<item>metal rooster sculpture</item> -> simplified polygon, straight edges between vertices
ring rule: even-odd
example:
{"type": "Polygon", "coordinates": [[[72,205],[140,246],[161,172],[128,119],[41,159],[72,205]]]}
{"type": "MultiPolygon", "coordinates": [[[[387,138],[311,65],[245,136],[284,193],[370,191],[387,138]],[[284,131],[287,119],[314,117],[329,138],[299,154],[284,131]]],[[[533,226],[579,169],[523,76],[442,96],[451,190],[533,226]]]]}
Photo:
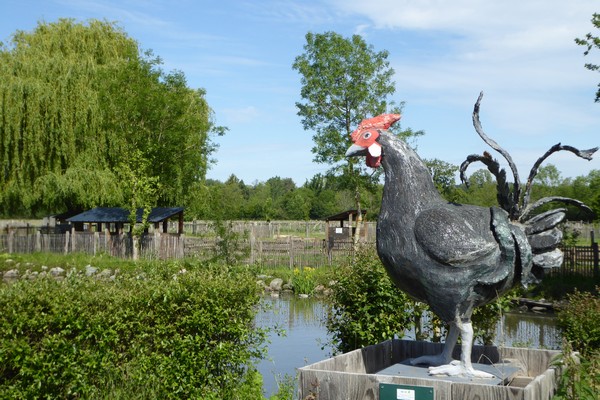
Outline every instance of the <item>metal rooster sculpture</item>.
{"type": "Polygon", "coordinates": [[[423,356],[413,360],[413,364],[428,364],[431,375],[462,375],[481,378],[492,378],[489,374],[474,369],[471,360],[473,337],[471,317],[474,308],[486,304],[520,283],[524,285],[535,281],[535,269],[556,267],[562,264],[562,253],[557,247],[562,239],[562,233],[557,226],[565,217],[565,208],[554,209],[529,218],[531,213],[540,206],[554,200],[575,205],[590,211],[588,207],[576,200],[560,197],[544,198],[530,205],[529,196],[533,180],[541,163],[551,154],[560,150],[570,151],[580,157],[590,160],[597,148],[581,151],[569,146],[555,145],[534,164],[526,185],[525,194],[521,193],[517,170],[509,154],[483,133],[479,119],[480,95],[474,107],[473,120],[476,131],[483,140],[507,160],[514,178],[513,185],[507,184],[505,172],[489,154],[469,156],[460,169],[462,180],[468,166],[475,161],[484,163],[497,180],[499,207],[483,207],[450,203],[442,198],[435,187],[428,169],[416,153],[403,141],[386,130],[400,118],[400,114],[386,114],[362,121],[351,135],[354,144],[348,149],[346,156],[366,156],[367,165],[374,168],[382,166],[385,173],[384,191],[377,227],[377,252],[393,283],[416,300],[427,303],[435,314],[450,326],[443,353],[433,356],[423,356]],[[461,361],[453,361],[451,355],[460,334],[461,340],[461,361]]]}

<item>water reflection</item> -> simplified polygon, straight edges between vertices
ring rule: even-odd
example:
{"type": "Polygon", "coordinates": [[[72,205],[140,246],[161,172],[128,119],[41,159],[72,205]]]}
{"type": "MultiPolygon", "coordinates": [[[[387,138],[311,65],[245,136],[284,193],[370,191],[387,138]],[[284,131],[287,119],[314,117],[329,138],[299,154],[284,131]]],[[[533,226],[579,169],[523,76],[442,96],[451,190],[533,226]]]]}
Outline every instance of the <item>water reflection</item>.
{"type": "Polygon", "coordinates": [[[258,368],[263,377],[265,395],[269,396],[277,392],[277,381],[287,375],[295,377],[297,368],[325,359],[332,353],[332,348],[327,345],[328,338],[324,322],[327,311],[325,303],[311,298],[303,299],[292,296],[273,298],[269,297],[263,298],[263,303],[266,307],[257,314],[256,321],[259,326],[273,328],[269,336],[269,343],[268,347],[269,357],[259,363],[258,368]],[[283,335],[278,334],[280,330],[285,331],[283,335]]]}
{"type": "MultiPolygon", "coordinates": [[[[286,375],[294,377],[296,373],[296,368],[322,360],[330,356],[334,350],[328,345],[329,338],[324,323],[327,312],[327,305],[320,300],[311,298],[303,299],[292,296],[273,298],[269,296],[263,299],[263,303],[266,307],[256,317],[257,325],[274,329],[269,336],[269,358],[260,362],[258,367],[263,377],[265,394],[269,396],[277,391],[277,380],[286,375]],[[284,336],[277,333],[281,330],[285,331],[284,336]]],[[[501,346],[558,349],[561,343],[560,336],[554,317],[550,315],[514,312],[505,314],[497,326],[494,344],[501,346]]],[[[405,338],[413,339],[415,335],[408,331],[405,338]]]]}
{"type": "Polygon", "coordinates": [[[495,344],[506,346],[535,348],[554,349],[559,349],[561,345],[561,339],[559,330],[556,324],[556,320],[553,315],[541,314],[537,314],[529,312],[519,313],[515,311],[510,313],[506,313],[496,327],[496,333],[495,344]]]}

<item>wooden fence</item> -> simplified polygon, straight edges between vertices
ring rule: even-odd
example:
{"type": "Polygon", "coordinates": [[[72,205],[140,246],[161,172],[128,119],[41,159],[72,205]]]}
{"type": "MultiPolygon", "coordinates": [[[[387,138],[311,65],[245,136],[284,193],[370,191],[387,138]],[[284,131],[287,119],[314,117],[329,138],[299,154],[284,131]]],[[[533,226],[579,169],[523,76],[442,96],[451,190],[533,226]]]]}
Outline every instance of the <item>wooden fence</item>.
{"type": "MultiPolygon", "coordinates": [[[[290,268],[319,267],[339,263],[352,255],[352,242],[337,240],[330,249],[325,239],[295,237],[291,236],[271,239],[260,238],[253,235],[246,239],[240,240],[229,244],[228,251],[235,252],[236,258],[240,263],[268,267],[277,267],[286,266],[290,268]]],[[[93,255],[98,254],[108,254],[112,256],[127,258],[133,255],[133,242],[129,234],[119,234],[91,232],[68,232],[63,234],[37,232],[29,234],[18,233],[0,234],[0,252],[13,253],[28,253],[39,252],[62,253],[80,252],[93,255]]],[[[158,233],[142,236],[139,257],[147,259],[166,259],[190,257],[208,261],[218,255],[217,238],[158,233]]],[[[551,271],[550,276],[579,275],[592,278],[600,278],[598,243],[588,246],[563,247],[564,259],[562,268],[551,271]]],[[[367,246],[374,246],[374,242],[366,242],[367,246]]]]}
{"type": "Polygon", "coordinates": [[[599,279],[600,277],[599,252],[598,243],[594,243],[590,246],[582,246],[562,247],[563,255],[564,257],[562,267],[559,269],[552,270],[549,275],[552,276],[569,276],[576,275],[599,279]]]}
{"type": "MultiPolygon", "coordinates": [[[[252,221],[239,220],[235,221],[231,221],[231,231],[238,233],[246,233],[250,236],[267,239],[291,236],[297,237],[310,238],[316,237],[321,238],[325,237],[326,229],[326,222],[317,220],[307,221],[252,221]]],[[[214,222],[210,221],[196,220],[184,222],[184,234],[194,236],[206,236],[215,235],[214,222]]],[[[376,222],[372,221],[366,221],[362,229],[368,230],[367,237],[375,238],[376,222]]],[[[169,231],[176,231],[176,226],[169,226],[169,231]]],[[[344,227],[348,222],[344,220],[344,227]]],[[[168,224],[175,224],[171,222],[168,224]]]]}
{"type": "MultiPolygon", "coordinates": [[[[311,238],[307,239],[288,236],[274,239],[264,239],[252,237],[229,244],[229,252],[235,252],[236,259],[241,263],[271,267],[286,266],[290,268],[319,267],[342,261],[352,254],[352,243],[348,241],[337,241],[333,247],[329,250],[324,239],[311,238]]],[[[0,234],[0,252],[13,253],[25,253],[44,252],[64,254],[78,252],[92,255],[101,254],[108,254],[116,257],[131,258],[133,253],[133,242],[130,235],[92,232],[72,232],[63,234],[45,233],[37,232],[33,234],[0,234]]],[[[156,233],[143,236],[141,240],[139,257],[146,259],[168,259],[189,257],[204,260],[210,260],[218,255],[217,237],[199,237],[156,233]]]]}

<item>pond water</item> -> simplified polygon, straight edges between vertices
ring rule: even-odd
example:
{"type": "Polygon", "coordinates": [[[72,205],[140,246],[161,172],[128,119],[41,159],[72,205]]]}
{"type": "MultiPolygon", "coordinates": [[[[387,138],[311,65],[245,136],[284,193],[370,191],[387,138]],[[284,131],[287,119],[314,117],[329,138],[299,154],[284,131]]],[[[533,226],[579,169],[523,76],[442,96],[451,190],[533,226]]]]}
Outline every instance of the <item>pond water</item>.
{"type": "MultiPolygon", "coordinates": [[[[277,392],[278,382],[286,376],[295,377],[297,368],[331,357],[332,349],[328,344],[329,338],[324,322],[327,312],[327,305],[318,299],[310,298],[304,299],[293,296],[282,296],[278,298],[263,297],[264,310],[260,311],[256,318],[257,326],[273,328],[269,335],[268,358],[258,364],[259,372],[263,375],[265,396],[269,396],[277,392]]],[[[501,321],[497,325],[494,343],[498,345],[535,348],[559,349],[561,340],[553,315],[511,312],[504,315],[501,321]]],[[[414,339],[414,335],[409,332],[404,338],[414,339]]]]}

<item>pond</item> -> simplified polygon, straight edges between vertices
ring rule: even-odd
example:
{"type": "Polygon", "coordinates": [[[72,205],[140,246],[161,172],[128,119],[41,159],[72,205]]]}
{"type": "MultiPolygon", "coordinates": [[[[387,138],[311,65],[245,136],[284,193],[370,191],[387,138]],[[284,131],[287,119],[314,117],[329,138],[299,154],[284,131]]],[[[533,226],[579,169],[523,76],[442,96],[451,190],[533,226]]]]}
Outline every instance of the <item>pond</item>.
{"type": "MultiPolygon", "coordinates": [[[[304,299],[289,295],[276,298],[265,296],[262,301],[267,307],[256,316],[257,326],[275,328],[269,333],[268,358],[258,363],[258,368],[263,376],[265,393],[267,397],[277,392],[278,382],[287,376],[295,377],[297,368],[331,357],[332,351],[324,321],[327,313],[327,306],[323,301],[313,298],[304,299]]],[[[506,346],[555,349],[560,347],[561,341],[554,317],[549,314],[543,314],[511,312],[505,314],[497,326],[494,344],[506,346]]],[[[409,331],[405,338],[415,339],[409,331]]]]}

